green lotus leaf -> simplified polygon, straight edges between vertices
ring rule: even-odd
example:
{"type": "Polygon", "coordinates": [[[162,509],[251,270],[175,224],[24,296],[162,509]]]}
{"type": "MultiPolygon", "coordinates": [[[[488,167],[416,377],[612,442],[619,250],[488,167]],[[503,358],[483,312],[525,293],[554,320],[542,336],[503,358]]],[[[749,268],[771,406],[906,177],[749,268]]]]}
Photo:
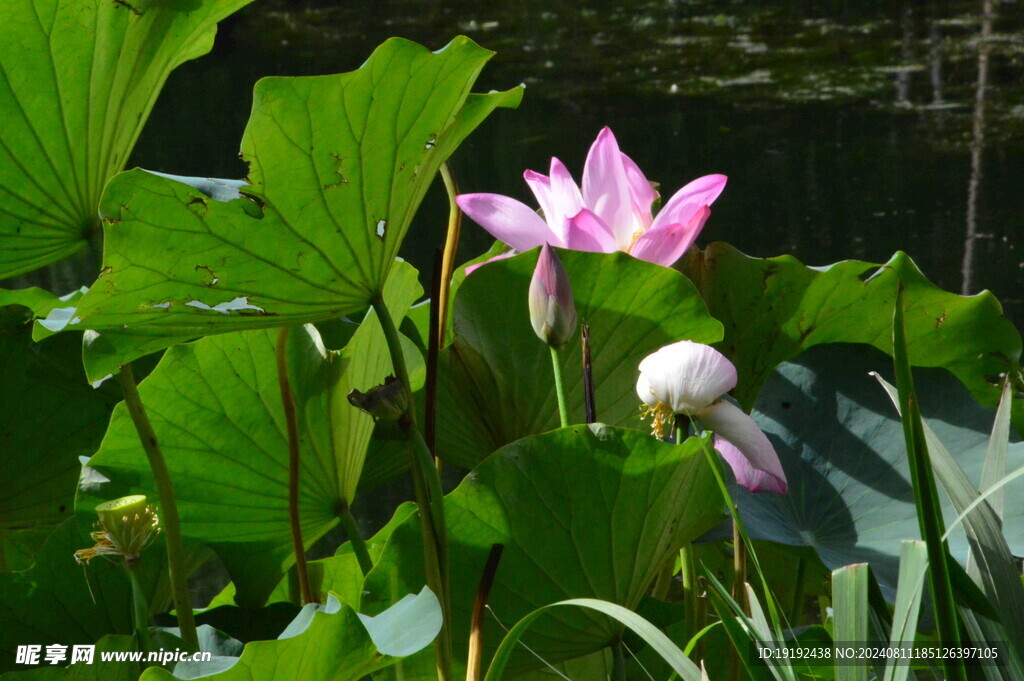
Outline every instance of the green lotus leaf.
{"type": "MultiPolygon", "coordinates": [[[[453,640],[466,641],[476,588],[492,544],[505,545],[488,604],[498,620],[508,627],[539,607],[571,598],[600,598],[633,609],[639,604],[664,561],[683,543],[691,541],[722,518],[722,499],[696,439],[678,446],[666,444],[640,432],[597,424],[561,429],[508,444],[479,465],[445,500],[445,516],[450,544],[450,572],[453,640]]],[[[414,515],[393,531],[378,562],[365,580],[362,609],[372,613],[390,604],[391,595],[417,589],[424,575],[419,518],[414,515]]],[[[621,631],[610,619],[590,613],[558,611],[537,622],[523,641],[552,664],[604,649],[621,631]]],[[[484,633],[486,657],[492,654],[505,633],[490,621],[484,633]]],[[[538,659],[524,652],[512,662],[519,671],[540,666],[538,659]]]]}
{"type": "Polygon", "coordinates": [[[36,562],[30,569],[20,572],[0,574],[0,621],[6,626],[0,626],[0,671],[23,668],[15,665],[17,645],[46,645],[56,643],[69,646],[95,643],[107,634],[128,634],[132,632],[131,605],[131,588],[122,568],[109,561],[98,559],[83,567],[76,564],[74,554],[76,550],[91,547],[94,543],[89,535],[90,524],[72,517],[51,534],[36,557],[36,562]]]}
{"type": "MultiPolygon", "coordinates": [[[[812,346],[829,343],[864,343],[890,353],[892,345],[892,312],[899,281],[905,288],[907,339],[912,366],[945,368],[958,377],[981,404],[996,406],[1000,394],[998,377],[1008,372],[1020,378],[1021,336],[1012,323],[1004,317],[1000,303],[989,291],[966,297],[943,291],[929,281],[906,254],[899,252],[884,265],[848,260],[825,267],[807,267],[791,256],[763,259],[749,257],[725,243],[712,243],[702,252],[690,251],[680,267],[698,286],[712,315],[725,325],[725,338],[716,346],[736,364],[740,381],[733,394],[745,409],[750,409],[762,385],[780,363],[794,358],[812,346]]],[[[1016,399],[1013,421],[1024,433],[1024,400],[1016,399]]]]}
{"type": "MultiPolygon", "coordinates": [[[[238,605],[259,607],[294,560],[287,507],[288,461],[287,433],[276,369],[277,331],[258,330],[211,337],[170,349],[139,389],[165,456],[174,485],[185,539],[203,542],[217,552],[234,580],[238,605]]],[[[311,325],[289,331],[289,366],[299,419],[301,448],[300,507],[304,539],[310,545],[336,523],[339,506],[352,503],[373,425],[371,417],[351,406],[344,397],[351,388],[366,390],[378,384],[393,371],[377,316],[371,312],[343,350],[326,352],[311,325]]],[[[156,497],[151,471],[125,407],[119,404],[98,452],[89,464],[112,481],[98,492],[78,500],[80,507],[133,492],[156,497]]],[[[413,267],[403,263],[393,270],[384,297],[394,317],[400,320],[420,290],[413,267]]]]}
{"type": "Polygon", "coordinates": [[[211,50],[217,23],[252,0],[196,0],[184,3],[95,0],[8,0],[0,27],[0,253],[0,279],[36,269],[65,257],[86,246],[86,237],[98,228],[100,196],[109,178],[122,170],[169,73],[184,62],[201,56],[211,50]]]}
{"type": "Polygon", "coordinates": [[[75,303],[87,289],[83,287],[64,296],[58,296],[44,289],[36,287],[13,290],[0,289],[0,307],[15,305],[28,308],[33,316],[45,319],[53,310],[75,303]]]}
{"type": "Polygon", "coordinates": [[[144,681],[171,681],[175,679],[205,678],[217,681],[356,681],[393,664],[402,656],[411,654],[429,645],[440,629],[441,611],[438,599],[425,587],[419,594],[407,596],[375,618],[359,614],[330,594],[325,605],[307,605],[277,640],[248,642],[237,659],[223,658],[206,663],[178,663],[174,674],[157,666],[147,669],[140,678],[144,681]]]}
{"type": "Polygon", "coordinates": [[[4,424],[0,431],[0,465],[4,472],[0,488],[0,570],[28,568],[34,553],[53,529],[73,515],[75,491],[82,467],[80,458],[90,456],[99,444],[109,416],[121,394],[115,385],[106,385],[94,390],[85,382],[81,364],[80,334],[56,336],[36,345],[30,338],[31,328],[15,315],[2,314],[0,318],[0,409],[4,424]]]}
{"type": "MultiPolygon", "coordinates": [[[[519,438],[558,427],[559,421],[549,347],[536,337],[529,319],[528,290],[538,255],[538,250],[488,264],[471,273],[459,287],[454,306],[455,340],[441,355],[439,365],[437,432],[437,452],[443,459],[470,469],[496,449],[519,438]]],[[[721,338],[721,325],[709,315],[694,285],[676,271],[635,259],[623,253],[610,254],[558,251],[571,282],[578,318],[589,321],[598,421],[646,429],[639,419],[640,402],[635,390],[639,361],[660,347],[683,338],[711,344],[721,338]]],[[[584,407],[580,331],[561,351],[571,422],[584,422],[584,407]]]]}
{"type": "MultiPolygon", "coordinates": [[[[873,370],[890,377],[892,360],[867,346],[817,347],[792,363],[784,363],[765,385],[751,414],[773,441],[789,482],[789,495],[752,494],[738,487],[732,492],[752,538],[814,548],[826,566],[832,569],[856,563],[869,563],[884,592],[893,595],[898,573],[900,541],[920,536],[901,422],[886,393],[868,373],[873,370]]],[[[983,469],[994,411],[977,405],[968,391],[947,372],[939,369],[918,369],[914,378],[923,416],[976,485],[983,469]]],[[[1024,498],[1019,481],[1009,484],[1002,529],[1013,553],[1024,554],[1024,498]]],[[[962,529],[950,536],[950,551],[960,561],[966,560],[968,545],[962,529]]],[[[1024,465],[1024,442],[1009,445],[1008,467],[1011,471],[1024,465]]],[[[946,497],[941,495],[947,526],[957,515],[946,497]]]]}
{"type": "Polygon", "coordinates": [[[334,318],[364,309],[383,286],[417,208],[438,169],[460,143],[497,106],[517,106],[523,88],[482,95],[468,93],[483,65],[493,54],[461,36],[436,53],[406,40],[392,39],[380,46],[360,69],[346,74],[298,78],[266,77],[255,86],[253,111],[242,140],[242,157],[249,165],[248,185],[237,200],[218,201],[191,185],[138,169],[110,181],[100,206],[105,225],[103,271],[76,311],[81,327],[101,332],[121,363],[179,339],[247,329],[288,326],[334,318]],[[111,337],[124,333],[135,336],[131,343],[120,343],[111,337]]]}

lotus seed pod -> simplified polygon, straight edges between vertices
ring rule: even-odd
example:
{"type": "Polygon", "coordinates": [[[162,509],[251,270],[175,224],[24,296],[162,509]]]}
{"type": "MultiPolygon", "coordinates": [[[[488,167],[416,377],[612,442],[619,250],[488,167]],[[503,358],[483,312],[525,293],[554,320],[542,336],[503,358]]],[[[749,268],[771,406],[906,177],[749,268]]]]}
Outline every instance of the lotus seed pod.
{"type": "Polygon", "coordinates": [[[109,501],[96,506],[96,511],[99,517],[100,524],[106,528],[113,527],[122,522],[122,518],[127,517],[131,518],[144,512],[147,505],[147,497],[143,495],[131,495],[109,501]]]}

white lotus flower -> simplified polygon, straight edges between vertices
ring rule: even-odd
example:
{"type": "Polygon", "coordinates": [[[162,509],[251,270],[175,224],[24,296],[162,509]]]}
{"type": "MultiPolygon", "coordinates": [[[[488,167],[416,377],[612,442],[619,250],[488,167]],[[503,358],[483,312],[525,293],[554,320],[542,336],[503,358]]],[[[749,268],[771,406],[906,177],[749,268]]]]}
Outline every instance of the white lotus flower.
{"type": "Polygon", "coordinates": [[[732,469],[739,484],[754,492],[767,491],[781,493],[787,492],[787,482],[776,452],[767,437],[750,416],[722,396],[737,385],[737,373],[733,364],[714,348],[691,341],[681,341],[662,348],[642,360],[639,366],[640,374],[637,384],[637,393],[647,407],[643,417],[653,417],[652,430],[657,437],[663,436],[666,428],[671,428],[677,415],[695,418],[703,427],[715,432],[715,447],[732,469]]]}

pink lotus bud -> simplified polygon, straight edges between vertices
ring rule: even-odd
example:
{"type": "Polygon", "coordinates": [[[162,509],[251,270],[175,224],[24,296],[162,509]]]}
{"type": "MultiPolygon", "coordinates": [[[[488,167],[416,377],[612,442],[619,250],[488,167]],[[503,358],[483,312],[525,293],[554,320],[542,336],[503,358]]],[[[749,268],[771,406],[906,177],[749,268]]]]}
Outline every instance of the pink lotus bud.
{"type": "Polygon", "coordinates": [[[577,318],[570,281],[564,267],[553,250],[546,243],[542,248],[531,282],[529,294],[529,306],[532,325],[539,338],[553,347],[560,347],[570,340],[575,333],[577,318]]]}

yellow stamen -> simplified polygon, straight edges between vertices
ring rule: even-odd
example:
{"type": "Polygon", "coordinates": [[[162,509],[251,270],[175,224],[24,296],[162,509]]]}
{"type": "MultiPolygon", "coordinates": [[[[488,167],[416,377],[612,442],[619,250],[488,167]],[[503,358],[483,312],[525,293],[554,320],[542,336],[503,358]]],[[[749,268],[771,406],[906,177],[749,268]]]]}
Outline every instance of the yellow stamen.
{"type": "Polygon", "coordinates": [[[120,551],[115,546],[104,530],[91,532],[91,537],[95,543],[93,547],[76,551],[74,555],[76,562],[80,564],[84,564],[88,563],[93,559],[102,555],[120,555],[120,551]]]}
{"type": "Polygon", "coordinates": [[[664,438],[667,430],[670,430],[674,422],[675,415],[671,408],[662,402],[659,402],[654,405],[643,404],[639,409],[643,410],[640,416],[641,420],[645,420],[649,417],[652,418],[651,429],[654,436],[660,439],[664,438]]]}

